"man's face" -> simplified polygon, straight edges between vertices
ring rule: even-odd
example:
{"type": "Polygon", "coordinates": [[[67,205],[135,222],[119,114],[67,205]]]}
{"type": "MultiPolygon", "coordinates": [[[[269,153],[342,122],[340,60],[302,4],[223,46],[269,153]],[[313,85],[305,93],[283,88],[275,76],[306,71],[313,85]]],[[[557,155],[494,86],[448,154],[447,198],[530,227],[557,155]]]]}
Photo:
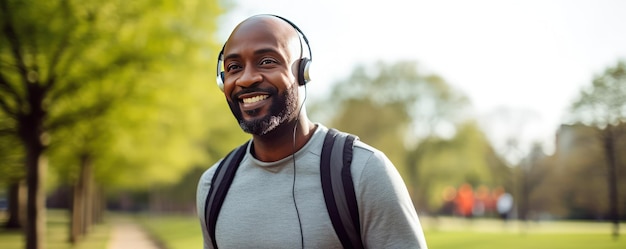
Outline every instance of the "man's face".
{"type": "Polygon", "coordinates": [[[294,37],[298,43],[297,33],[287,24],[268,17],[250,19],[239,25],[231,35],[224,48],[224,92],[231,111],[244,131],[256,135],[265,135],[280,125],[296,117],[298,106],[298,89],[295,77],[292,71],[292,66],[298,57],[294,57],[294,37]]]}

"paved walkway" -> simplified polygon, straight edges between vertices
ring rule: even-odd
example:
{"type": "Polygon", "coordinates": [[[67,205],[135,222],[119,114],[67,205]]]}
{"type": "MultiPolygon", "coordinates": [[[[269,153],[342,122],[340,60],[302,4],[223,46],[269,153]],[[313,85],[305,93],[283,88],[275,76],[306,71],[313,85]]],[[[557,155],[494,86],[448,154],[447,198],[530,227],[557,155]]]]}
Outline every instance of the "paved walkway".
{"type": "Polygon", "coordinates": [[[155,242],[150,239],[148,235],[141,226],[137,224],[130,219],[126,218],[116,218],[112,222],[111,234],[111,238],[107,247],[107,249],[161,249],[155,242]]]}

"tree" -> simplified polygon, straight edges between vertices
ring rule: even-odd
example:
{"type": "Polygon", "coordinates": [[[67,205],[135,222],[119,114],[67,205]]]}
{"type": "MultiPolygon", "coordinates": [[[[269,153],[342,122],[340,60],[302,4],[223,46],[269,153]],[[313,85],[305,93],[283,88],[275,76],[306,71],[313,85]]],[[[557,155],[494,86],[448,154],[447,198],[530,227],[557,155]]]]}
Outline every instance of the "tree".
{"type": "MultiPolygon", "coordinates": [[[[186,42],[191,40],[211,43],[211,35],[216,26],[215,19],[220,12],[216,2],[194,1],[131,1],[35,1],[1,0],[0,5],[0,24],[2,31],[0,42],[0,109],[15,125],[4,130],[16,135],[24,146],[25,156],[25,166],[28,197],[26,208],[27,218],[25,229],[26,248],[40,248],[44,240],[45,211],[43,186],[47,167],[46,151],[57,134],[65,128],[74,126],[84,118],[100,117],[113,108],[115,102],[131,95],[138,89],[144,91],[146,86],[157,87],[159,85],[133,84],[140,81],[142,72],[164,70],[164,61],[179,62],[187,46],[186,42]],[[203,31],[189,23],[203,23],[203,31]]],[[[197,57],[214,58],[206,53],[198,53],[197,57]]],[[[93,155],[83,153],[80,157],[90,159],[93,155]]]]}
{"type": "Polygon", "coordinates": [[[414,197],[425,210],[435,209],[441,204],[441,200],[434,200],[446,186],[457,184],[470,179],[475,183],[486,183],[497,184],[498,180],[496,176],[502,172],[501,164],[491,159],[495,156],[485,137],[475,124],[468,120],[469,102],[463,95],[448,84],[439,76],[421,72],[414,61],[400,61],[395,63],[380,62],[367,66],[363,65],[357,66],[348,78],[334,84],[329,98],[313,106],[312,115],[316,117],[329,118],[331,126],[359,135],[360,139],[385,152],[404,177],[414,197]],[[454,167],[468,170],[454,170],[454,167]]]}
{"type": "MultiPolygon", "coordinates": [[[[552,192],[552,196],[560,196],[559,200],[561,208],[551,208],[554,213],[563,217],[577,219],[611,219],[609,208],[609,202],[603,193],[607,193],[607,170],[602,142],[598,136],[599,128],[578,123],[573,125],[563,125],[559,128],[553,167],[550,185],[545,184],[540,191],[546,193],[552,192]]],[[[621,150],[626,149],[622,144],[621,150]]],[[[625,176],[622,171],[622,177],[625,176]]]]}
{"type": "MultiPolygon", "coordinates": [[[[350,76],[346,79],[335,83],[329,99],[320,103],[325,104],[316,106],[317,110],[324,109],[324,111],[333,110],[333,116],[338,118],[331,123],[349,131],[359,131],[362,140],[378,146],[387,147],[391,150],[394,144],[400,151],[415,148],[420,141],[430,136],[450,136],[454,131],[454,124],[465,119],[464,115],[468,103],[465,97],[447,84],[441,77],[420,71],[415,61],[400,61],[393,63],[378,62],[372,65],[360,65],[355,68],[350,76]],[[382,139],[388,139],[388,143],[384,145],[376,141],[382,139]],[[360,118],[359,122],[350,121],[354,118],[360,118]],[[386,115],[380,119],[378,115],[386,115]]],[[[405,158],[394,158],[396,162],[402,162],[405,158]]]]}
{"type": "Polygon", "coordinates": [[[545,165],[546,157],[540,144],[534,144],[527,156],[520,161],[519,165],[513,171],[519,175],[518,191],[517,198],[519,219],[528,220],[532,213],[531,211],[534,206],[532,195],[536,192],[541,184],[546,178],[547,174],[545,165]]]}
{"type": "Polygon", "coordinates": [[[511,184],[508,188],[515,198],[515,205],[518,211],[518,217],[523,220],[526,220],[530,204],[530,190],[535,187],[531,185],[537,181],[531,180],[531,174],[537,169],[534,169],[539,160],[539,155],[542,154],[542,147],[537,144],[533,144],[532,137],[527,132],[533,120],[537,118],[537,114],[530,110],[505,107],[501,107],[490,113],[482,124],[485,129],[489,131],[488,136],[496,151],[503,159],[513,174],[511,184]]]}
{"type": "MultiPolygon", "coordinates": [[[[23,219],[23,215],[20,210],[23,210],[22,202],[19,194],[23,188],[23,182],[24,174],[23,165],[19,162],[23,161],[24,154],[17,138],[12,134],[0,134],[0,187],[7,187],[7,198],[9,205],[7,210],[8,216],[4,227],[8,229],[18,229],[22,228],[23,219]]],[[[0,120],[7,121],[5,120],[0,118],[0,120]]]]}
{"type": "Polygon", "coordinates": [[[486,187],[490,188],[503,187],[508,190],[512,187],[510,169],[497,155],[489,143],[485,135],[475,122],[469,121],[460,124],[456,127],[457,131],[452,138],[443,138],[431,137],[421,142],[419,146],[409,156],[408,165],[421,165],[416,171],[414,187],[414,199],[418,201],[420,210],[429,211],[434,214],[445,204],[441,194],[447,189],[453,188],[466,183],[475,188],[486,187]]]}
{"type": "Polygon", "coordinates": [[[626,78],[626,63],[620,60],[614,67],[610,67],[605,70],[603,74],[594,77],[591,86],[582,90],[578,99],[573,104],[571,108],[571,120],[580,122],[598,129],[598,138],[601,143],[607,167],[608,198],[609,202],[609,211],[613,225],[613,237],[619,236],[619,220],[618,169],[624,166],[619,165],[619,156],[620,154],[616,148],[618,141],[623,140],[624,132],[622,123],[626,121],[626,78]]]}

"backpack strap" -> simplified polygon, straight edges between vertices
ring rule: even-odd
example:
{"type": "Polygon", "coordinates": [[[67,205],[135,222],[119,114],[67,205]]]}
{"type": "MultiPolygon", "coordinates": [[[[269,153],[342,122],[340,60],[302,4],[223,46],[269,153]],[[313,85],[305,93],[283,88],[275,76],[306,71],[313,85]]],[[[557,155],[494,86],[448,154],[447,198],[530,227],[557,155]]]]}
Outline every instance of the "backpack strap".
{"type": "Polygon", "coordinates": [[[234,176],[245,154],[248,143],[247,142],[232,151],[221,161],[212,178],[211,184],[205,205],[205,214],[206,226],[214,248],[217,248],[217,245],[215,235],[216,222],[227,192],[234,178],[234,176]]]}
{"type": "Polygon", "coordinates": [[[352,153],[354,141],[359,138],[350,134],[338,131],[330,128],[324,140],[321,156],[320,167],[320,174],[323,192],[328,212],[335,231],[344,248],[364,248],[361,239],[360,222],[358,208],[350,168],[352,160],[352,153]]]}
{"type": "MultiPolygon", "coordinates": [[[[323,144],[320,165],[320,174],[323,192],[328,212],[335,231],[344,248],[364,248],[361,239],[360,222],[358,209],[350,167],[352,162],[354,141],[358,139],[356,136],[333,129],[329,129],[323,144]]],[[[236,172],[245,154],[248,141],[229,153],[220,163],[213,176],[205,205],[205,214],[206,226],[214,248],[217,248],[215,233],[217,218],[226,195],[236,172]]]]}

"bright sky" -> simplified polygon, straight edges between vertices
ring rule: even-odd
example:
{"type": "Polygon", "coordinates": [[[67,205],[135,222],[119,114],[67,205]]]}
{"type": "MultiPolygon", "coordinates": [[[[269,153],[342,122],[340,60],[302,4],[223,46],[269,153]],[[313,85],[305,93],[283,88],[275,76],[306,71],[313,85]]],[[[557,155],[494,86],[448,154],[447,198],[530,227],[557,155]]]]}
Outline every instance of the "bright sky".
{"type": "Polygon", "coordinates": [[[446,81],[469,97],[475,110],[475,115],[492,134],[504,135],[514,133],[526,145],[533,141],[540,141],[549,154],[553,151],[555,134],[567,108],[571,104],[581,88],[590,84],[593,77],[609,66],[614,66],[619,59],[626,60],[626,1],[592,0],[581,1],[497,0],[442,0],[435,1],[367,0],[237,0],[237,6],[224,17],[220,29],[220,38],[223,42],[236,24],[251,15],[265,13],[275,14],[288,18],[301,28],[308,38],[313,51],[312,80],[308,88],[312,99],[324,95],[332,83],[347,77],[357,63],[370,64],[378,60],[392,62],[404,59],[417,61],[422,68],[443,77],[446,81]],[[501,110],[505,110],[513,116],[506,121],[502,121],[501,110]]]}

